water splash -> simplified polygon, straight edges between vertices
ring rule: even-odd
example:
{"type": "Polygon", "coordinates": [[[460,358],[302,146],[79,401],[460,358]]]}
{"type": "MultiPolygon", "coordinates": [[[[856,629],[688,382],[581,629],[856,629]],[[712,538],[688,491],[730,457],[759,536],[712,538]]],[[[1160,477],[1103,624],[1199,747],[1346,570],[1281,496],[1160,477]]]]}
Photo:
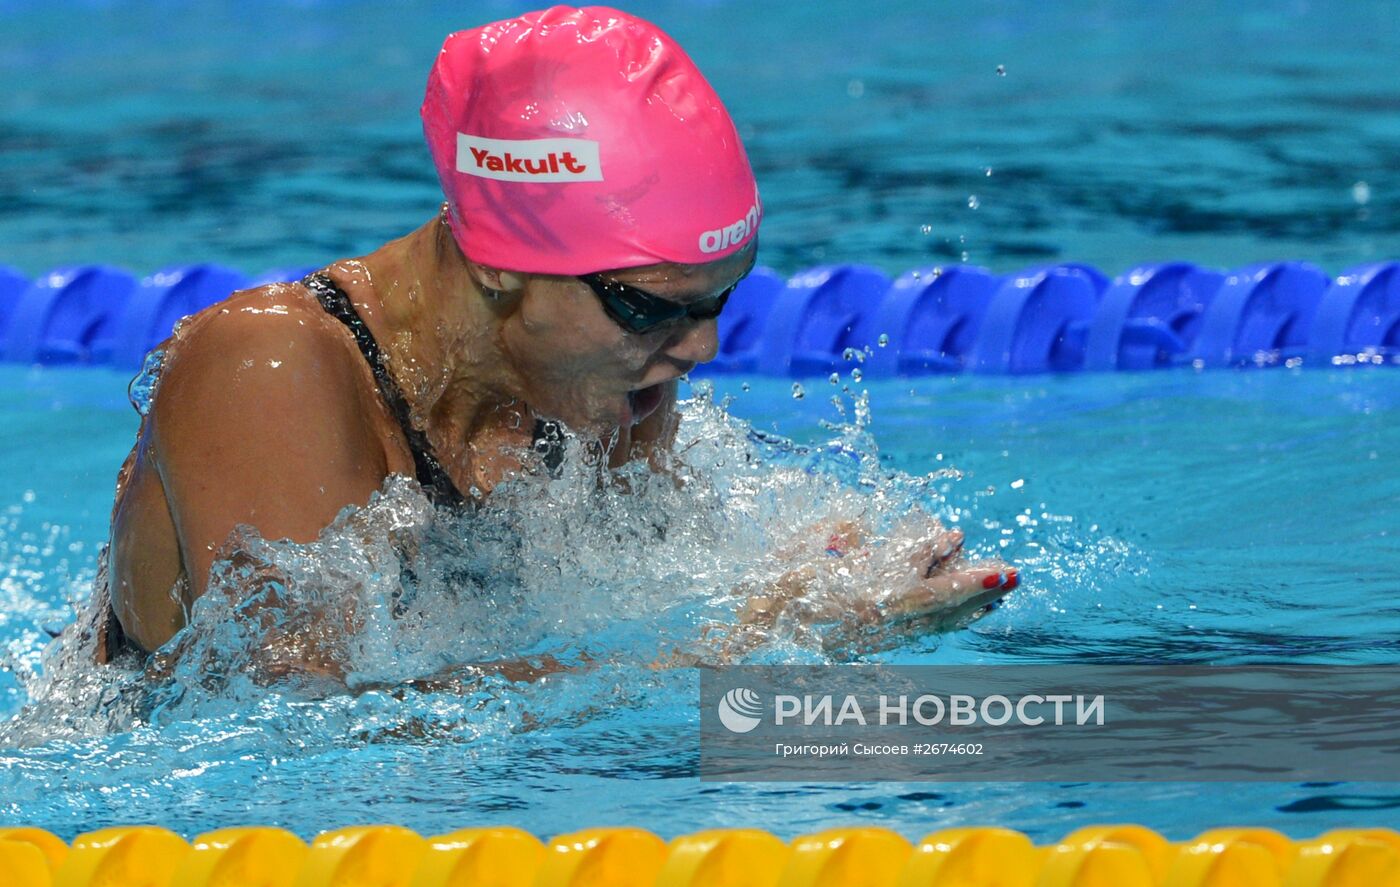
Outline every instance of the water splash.
{"type": "Polygon", "coordinates": [[[142,417],[148,414],[158,384],[166,353],[163,349],[155,348],[148,352],[143,359],[142,369],[128,384],[128,400],[142,417]]]}
{"type": "MultiPolygon", "coordinates": [[[[941,514],[946,523],[969,523],[977,501],[950,508],[947,493],[962,477],[952,468],[917,477],[883,467],[874,436],[868,393],[833,397],[837,417],[821,423],[826,442],[802,446],[731,417],[704,382],[684,406],[676,446],[653,470],[639,462],[608,472],[605,452],[566,434],[563,461],[556,474],[526,472],[499,485],[482,508],[464,514],[434,510],[414,481],[393,475],[363,508],[349,507],[311,544],[265,539],[249,528],[240,528],[181,632],[146,662],[132,654],[111,668],[92,665],[92,636],[80,622],[48,646],[38,666],[21,676],[30,703],[0,731],[0,744],[12,746],[147,729],[167,732],[194,720],[217,732],[254,731],[275,747],[344,743],[351,737],[443,737],[468,740],[585,716],[600,692],[618,705],[641,699],[639,677],[670,665],[710,661],[832,661],[865,654],[844,644],[849,614],[878,603],[941,514]],[[740,637],[735,625],[749,598],[779,585],[794,570],[807,570],[806,596],[778,619],[740,637]],[[841,526],[874,553],[863,579],[826,554],[828,539],[841,526]]],[[[105,557],[96,582],[105,582],[105,557]]]]}

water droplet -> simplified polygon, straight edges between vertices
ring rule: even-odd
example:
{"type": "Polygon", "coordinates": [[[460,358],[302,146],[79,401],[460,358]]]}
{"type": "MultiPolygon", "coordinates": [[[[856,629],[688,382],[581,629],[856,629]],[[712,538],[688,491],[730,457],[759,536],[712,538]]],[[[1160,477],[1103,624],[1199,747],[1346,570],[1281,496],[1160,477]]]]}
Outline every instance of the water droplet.
{"type": "Polygon", "coordinates": [[[997,65],[996,72],[997,76],[1001,76],[1002,77],[1006,76],[1006,69],[1004,65],[997,65]]]}
{"type": "Polygon", "coordinates": [[[799,400],[805,398],[805,391],[800,383],[794,382],[792,386],[792,397],[799,400]]]}
{"type": "Polygon", "coordinates": [[[934,268],[931,273],[932,278],[936,279],[942,276],[943,270],[941,266],[934,268]]]}
{"type": "Polygon", "coordinates": [[[1359,205],[1365,205],[1370,201],[1371,195],[1371,189],[1367,182],[1363,181],[1358,181],[1353,185],[1351,190],[1354,201],[1359,205]]]}
{"type": "Polygon", "coordinates": [[[932,230],[932,226],[928,224],[920,225],[920,232],[925,235],[931,234],[932,230]]]}
{"type": "Polygon", "coordinates": [[[856,359],[857,353],[855,349],[848,347],[842,352],[842,359],[845,361],[852,361],[856,359]]]}
{"type": "Polygon", "coordinates": [[[165,352],[157,348],[147,353],[143,361],[142,369],[128,384],[128,400],[141,416],[148,414],[162,369],[165,352]]]}
{"type": "Polygon", "coordinates": [[[967,203],[969,209],[975,210],[980,207],[980,198],[974,194],[969,196],[967,203]]]}
{"type": "Polygon", "coordinates": [[[839,384],[840,378],[838,373],[832,373],[829,377],[829,384],[834,385],[839,384]]]}
{"type": "Polygon", "coordinates": [[[746,382],[741,384],[741,390],[745,392],[750,391],[751,387],[750,383],[746,382]]]}
{"type": "Polygon", "coordinates": [[[878,336],[877,343],[879,347],[887,347],[889,343],[889,338],[888,334],[883,333],[878,336]]]}
{"type": "Polygon", "coordinates": [[[969,252],[965,250],[961,252],[961,260],[964,264],[969,260],[969,252]]]}
{"type": "Polygon", "coordinates": [[[858,382],[862,381],[863,375],[862,370],[858,367],[852,370],[850,375],[853,381],[858,383],[858,382]]]}
{"type": "Polygon", "coordinates": [[[993,174],[993,168],[987,166],[984,170],[984,175],[987,177],[991,177],[993,174]]]}

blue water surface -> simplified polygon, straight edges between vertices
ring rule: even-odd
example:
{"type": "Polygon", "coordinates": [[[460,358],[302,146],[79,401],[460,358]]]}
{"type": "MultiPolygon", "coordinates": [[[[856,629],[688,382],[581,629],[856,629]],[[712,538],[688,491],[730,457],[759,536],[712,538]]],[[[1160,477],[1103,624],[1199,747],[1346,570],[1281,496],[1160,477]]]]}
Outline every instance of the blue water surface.
{"type": "MultiPolygon", "coordinates": [[[[886,471],[916,475],[942,471],[945,513],[959,513],[975,554],[1005,556],[1022,566],[1024,585],[1004,605],[960,632],[909,639],[873,659],[901,663],[1186,662],[1395,663],[1400,632],[1400,570],[1394,522],[1400,477],[1382,467],[1400,444],[1400,386],[1386,368],[1320,371],[1122,374],[1028,379],[942,378],[870,385],[871,427],[886,471]]],[[[463,707],[449,697],[419,699],[408,730],[404,704],[381,692],[317,700],[277,693],[206,703],[195,716],[49,741],[4,752],[1,817],[47,827],[64,836],[110,822],[158,822],[190,835],[227,823],[281,823],[305,835],[343,824],[393,820],[427,833],[478,823],[513,823],[547,835],[587,824],[641,824],[666,836],[706,827],[759,824],[785,836],[841,823],[883,824],[912,837],[943,826],[997,822],[1047,841],[1090,822],[1138,821],[1180,840],[1210,826],[1250,822],[1304,837],[1337,826],[1400,824],[1400,794],[1387,784],[714,784],[698,781],[696,675],[689,669],[657,672],[624,661],[463,707]]],[[[6,568],[0,635],[16,668],[35,660],[45,622],[65,618],[64,595],[81,595],[106,528],[112,473],[135,431],[121,376],[108,371],[4,368],[6,443],[0,472],[6,568]]],[[[732,412],[815,445],[831,438],[833,385],[808,379],[798,401],[786,380],[725,381],[732,412]]],[[[630,612],[589,639],[593,652],[629,649],[630,612]]],[[[25,695],[9,680],[5,710],[17,713],[25,695]]]]}
{"type": "MultiPolygon", "coordinates": [[[[1324,3],[1290,0],[1139,2],[895,2],[749,3],[736,0],[640,0],[625,7],[659,23],[693,55],[735,117],[765,198],[762,261],[786,273],[824,262],[863,262],[891,272],[964,258],[1003,273],[1046,259],[1088,262],[1115,274],[1140,261],[1183,259],[1225,267],[1281,258],[1311,259],[1331,271],[1400,254],[1400,74],[1400,19],[1385,0],[1324,3]]],[[[530,4],[495,0],[467,5],[436,0],[248,0],[36,2],[3,0],[0,20],[0,261],[33,273],[71,263],[108,261],[146,273],[171,263],[217,260],[250,273],[363,253],[431,218],[440,197],[417,119],[428,69],[445,34],[533,8],[530,4]]]]}

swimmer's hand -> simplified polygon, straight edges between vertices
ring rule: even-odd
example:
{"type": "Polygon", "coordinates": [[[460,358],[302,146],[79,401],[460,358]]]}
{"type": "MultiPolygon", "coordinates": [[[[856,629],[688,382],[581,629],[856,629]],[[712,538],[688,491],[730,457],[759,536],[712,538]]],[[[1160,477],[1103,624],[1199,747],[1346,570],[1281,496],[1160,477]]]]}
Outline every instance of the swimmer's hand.
{"type": "Polygon", "coordinates": [[[843,521],[828,529],[820,551],[788,549],[779,556],[801,560],[763,590],[748,591],[735,625],[710,627],[720,663],[732,661],[777,634],[816,635],[827,651],[872,652],[898,643],[904,636],[948,630],[985,611],[1019,584],[1017,569],[998,560],[968,561],[963,555],[963,532],[943,527],[935,518],[909,518],[879,544],[867,544],[867,533],[855,521],[843,521]]]}
{"type": "Polygon", "coordinates": [[[827,650],[852,644],[868,650],[916,630],[946,630],[998,600],[1018,585],[1017,570],[999,561],[968,562],[962,555],[964,536],[960,529],[946,529],[937,519],[910,519],[894,529],[889,538],[877,546],[866,545],[866,533],[853,521],[838,523],[824,543],[823,558],[793,569],[777,583],[778,596],[752,596],[740,610],[740,623],[770,628],[784,613],[793,616],[800,626],[828,625],[821,638],[827,650]]]}

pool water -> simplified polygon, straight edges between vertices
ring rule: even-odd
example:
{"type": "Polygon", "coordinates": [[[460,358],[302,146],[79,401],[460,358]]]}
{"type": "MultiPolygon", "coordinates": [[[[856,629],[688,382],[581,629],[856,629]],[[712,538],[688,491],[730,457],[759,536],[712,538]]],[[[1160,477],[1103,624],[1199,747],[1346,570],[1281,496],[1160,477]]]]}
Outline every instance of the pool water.
{"type": "MultiPolygon", "coordinates": [[[[761,4],[722,0],[638,1],[625,8],[662,24],[698,62],[736,119],[765,198],[762,262],[788,273],[823,262],[868,262],[890,273],[963,258],[1002,273],[1043,260],[1089,262],[1114,275],[1138,262],[1181,259],[1223,267],[1287,258],[1315,261],[1331,272],[1397,255],[1400,133],[1400,19],[1385,0],[1325,4],[1294,0],[1172,3],[1004,1],[971,5],[902,0],[873,3],[761,4]]],[[[129,0],[0,1],[0,233],[0,260],[33,274],[70,263],[111,262],[146,273],[169,264],[215,260],[252,273],[364,253],[431,218],[440,196],[416,117],[429,65],[446,33],[532,8],[525,3],[355,0],[136,2],[129,0]]]]}
{"type": "MultiPolygon", "coordinates": [[[[156,822],[188,835],[229,824],[282,824],[305,836],[344,824],[396,821],[428,835],[471,824],[512,823],[544,835],[600,824],[641,824],[666,836],[712,826],[761,825],[785,837],[839,823],[885,824],[912,838],[942,826],[996,823],[1052,840],[1087,822],[1138,821],[1179,840],[1210,826],[1250,823],[1306,837],[1340,825],[1400,825],[1400,795],[1391,784],[717,784],[697,780],[696,672],[644,666],[733,609],[729,589],[773,574],[768,552],[824,518],[863,512],[889,537],[915,506],[964,528],[971,554],[1017,562],[1023,585],[1003,606],[958,632],[901,639],[873,661],[958,664],[1074,661],[1395,663],[1399,636],[1400,376],[1384,369],[914,379],[902,382],[806,381],[716,378],[687,409],[687,496],[643,483],[633,498],[593,489],[583,469],[556,482],[524,479],[474,524],[438,523],[399,485],[310,548],[246,539],[248,555],[297,574],[312,605],[335,600],[335,576],[354,577],[368,627],[349,638],[359,681],[386,689],[326,696],[292,681],[262,688],[241,675],[259,647],[215,598],[195,611],[186,667],[143,689],[132,672],[42,661],[48,639],[89,591],[106,536],[115,475],[137,428],[123,374],[106,370],[0,367],[0,652],[0,818],[73,834],[113,822],[156,822]],[[491,678],[456,693],[393,689],[406,678],[516,649],[596,666],[522,687],[491,678]],[[404,619],[384,615],[396,572],[387,540],[422,532],[426,562],[404,619]]],[[[1083,260],[1114,274],[1137,262],[1180,258],[1225,268],[1278,257],[1314,260],[1331,272],[1400,254],[1400,79],[1400,21],[1387,3],[1181,3],[824,4],[822,8],[701,0],[627,5],[667,28],[698,60],[737,119],[765,196],[762,261],[786,274],[824,262],[868,262],[888,272],[962,260],[1006,273],[1033,262],[1083,260]]],[[[429,219],[439,198],[415,117],[427,68],[444,34],[528,8],[499,0],[472,7],[436,2],[0,2],[0,261],[33,274],[61,265],[107,261],[144,273],[169,264],[214,260],[250,273],[363,253],[429,219]]],[[[829,662],[819,643],[799,632],[776,637],[754,654],[761,661],[829,662]]]]}
{"type": "MultiPolygon", "coordinates": [[[[684,644],[723,604],[704,601],[702,590],[726,579],[722,558],[758,571],[754,547],[728,534],[745,527],[775,536],[853,500],[781,477],[763,487],[761,479],[796,464],[839,475],[846,445],[880,476],[875,493],[894,497],[911,482],[965,529],[974,555],[1008,557],[1023,568],[1023,586],[998,609],[951,635],[912,637],[866,660],[907,663],[1174,662],[1391,663],[1400,633],[1400,568],[1393,520],[1400,479],[1382,468],[1400,442],[1400,389],[1386,370],[1123,374],[1026,379],[942,378],[869,385],[870,425],[853,432],[828,397],[851,399],[825,380],[806,380],[800,401],[785,380],[722,381],[713,395],[744,421],[721,418],[705,392],[687,411],[689,433],[723,440],[716,427],[782,429],[810,450],[782,452],[734,443],[696,457],[697,476],[760,478],[757,496],[730,484],[733,513],[693,523],[684,501],[645,495],[636,514],[606,502],[588,516],[623,531],[633,518],[685,526],[684,542],[622,544],[596,562],[575,551],[561,580],[526,579],[540,597],[512,613],[475,612],[472,620],[522,632],[522,646],[570,660],[585,651],[602,665],[525,687],[496,682],[460,694],[375,691],[323,699],[287,686],[262,689],[227,681],[204,691],[192,680],[155,710],[115,720],[49,697],[7,726],[2,816],[71,835],[101,823],[151,821],[188,834],[230,823],[279,823],[305,835],[343,824],[392,820],[429,834],[472,823],[514,823],[546,835],[589,823],[647,825],[665,836],[712,826],[758,823],[786,837],[836,823],[881,823],[914,838],[936,827],[993,822],[1050,840],[1085,822],[1138,821],[1180,840],[1212,824],[1261,823],[1299,837],[1344,825],[1400,823],[1400,795],[1388,784],[723,784],[698,781],[696,672],[642,668],[666,643],[684,644]],[[747,448],[774,463],[746,474],[708,461],[747,448]]],[[[82,595],[106,529],[111,477],[135,430],[121,375],[99,370],[34,370],[3,368],[12,445],[3,449],[5,596],[0,634],[16,669],[35,664],[48,622],[66,619],[65,597],[82,595]],[[39,464],[20,443],[41,430],[52,437],[39,464]]],[[[763,650],[755,661],[832,661],[811,643],[787,637],[763,650]]],[[[545,538],[568,539],[570,520],[552,524],[542,509],[526,517],[545,538]]],[[[359,655],[369,671],[396,667],[371,641],[359,655]]],[[[5,712],[17,713],[27,697],[7,679],[5,712]]],[[[238,644],[210,636],[195,649],[239,653],[238,644]]],[[[523,563],[545,563],[547,546],[518,554],[523,563]]],[[[75,679],[86,686],[103,681],[88,669],[75,679]]]]}

